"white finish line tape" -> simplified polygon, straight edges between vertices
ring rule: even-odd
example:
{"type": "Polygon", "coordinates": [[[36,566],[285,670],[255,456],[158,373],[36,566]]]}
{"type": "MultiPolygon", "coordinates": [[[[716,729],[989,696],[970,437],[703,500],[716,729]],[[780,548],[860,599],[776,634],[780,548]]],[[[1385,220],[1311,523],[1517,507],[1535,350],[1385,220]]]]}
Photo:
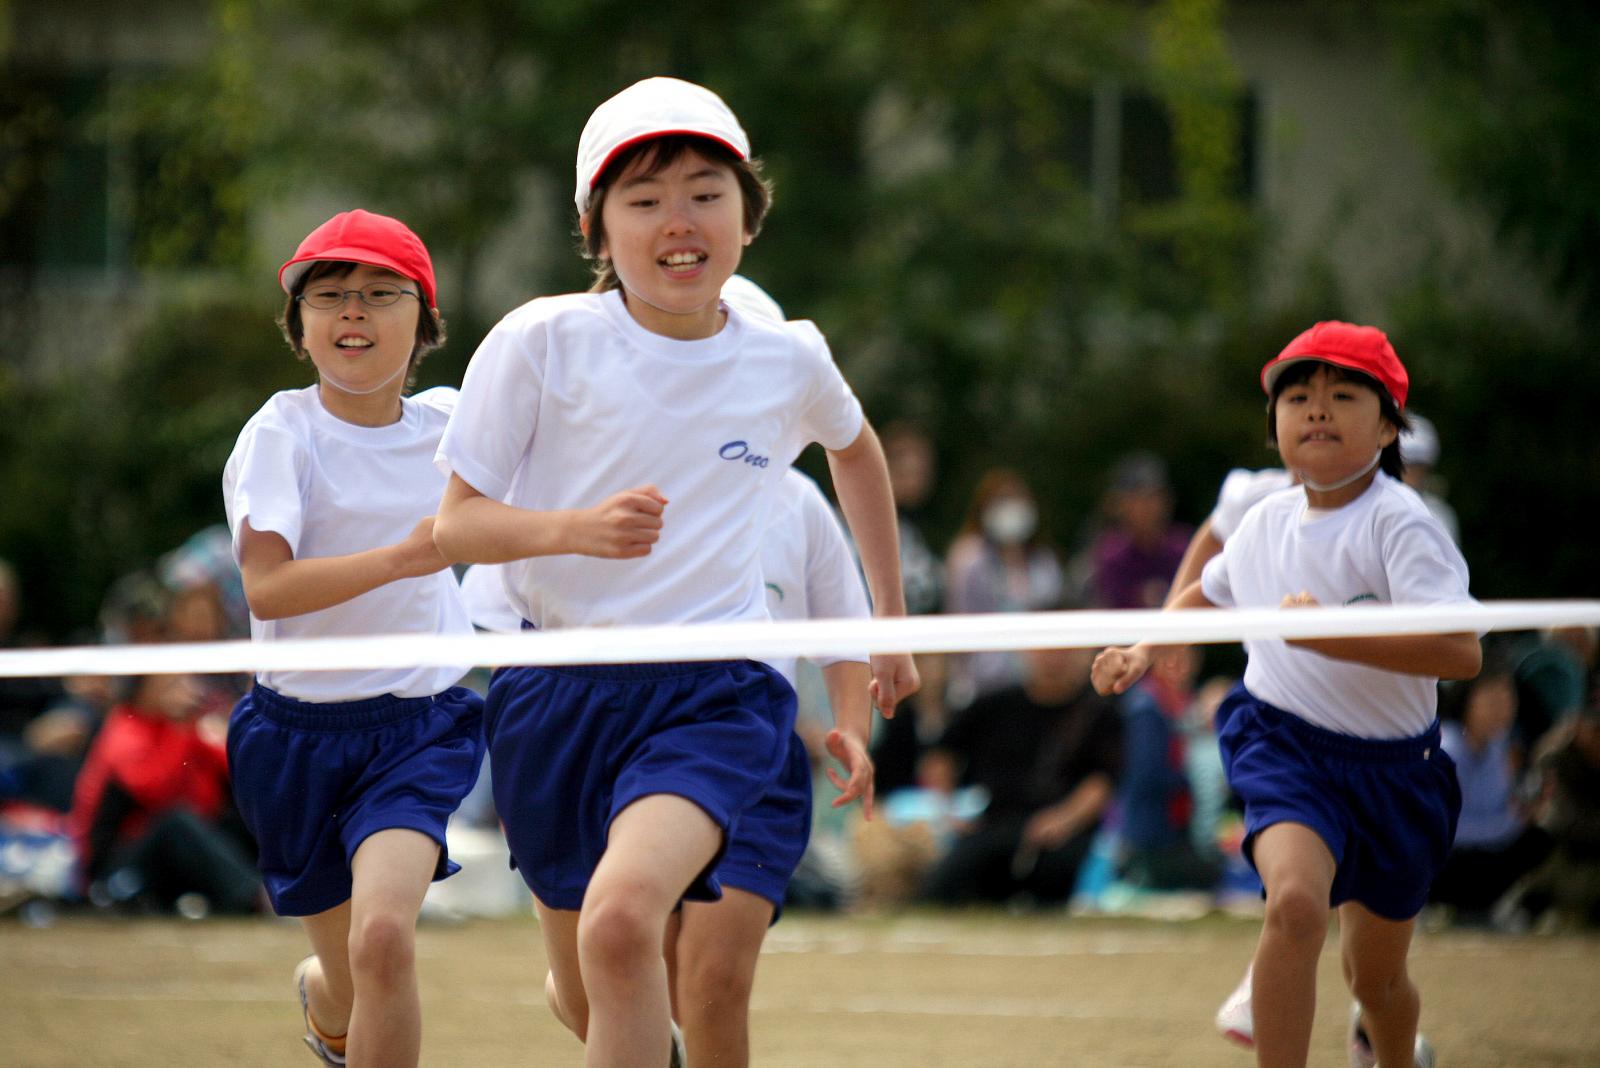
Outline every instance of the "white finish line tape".
{"type": "Polygon", "coordinates": [[[0,651],[0,677],[362,669],[420,666],[529,664],[566,665],[848,655],[860,652],[952,652],[1101,646],[1151,640],[1168,643],[1205,644],[1264,638],[1296,638],[1537,629],[1552,626],[1600,625],[1600,600],[1545,600],[1438,606],[1379,606],[1175,611],[1139,610],[924,616],[901,618],[580,628],[515,634],[397,635],[253,643],[249,641],[63,647],[0,651]]]}

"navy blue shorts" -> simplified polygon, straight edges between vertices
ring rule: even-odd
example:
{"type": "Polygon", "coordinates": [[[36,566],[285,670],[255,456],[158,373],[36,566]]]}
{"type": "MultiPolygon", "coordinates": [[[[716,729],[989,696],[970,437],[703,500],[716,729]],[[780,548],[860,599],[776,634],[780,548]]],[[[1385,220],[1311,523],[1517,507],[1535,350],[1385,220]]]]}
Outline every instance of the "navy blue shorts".
{"type": "Polygon", "coordinates": [[[464,687],[454,687],[433,697],[403,698],[387,695],[359,701],[331,703],[302,702],[256,684],[234,707],[227,737],[229,763],[238,810],[259,845],[259,867],[274,910],[280,915],[314,916],[351,898],[351,861],[359,845],[374,832],[409,828],[432,838],[441,846],[435,880],[460,870],[446,855],[445,823],[473,785],[483,757],[482,698],[464,687]]]}
{"type": "Polygon", "coordinates": [[[1367,739],[1332,732],[1258,700],[1240,684],[1232,690],[1216,712],[1218,739],[1229,783],[1245,805],[1245,854],[1252,859],[1255,837],[1275,823],[1292,822],[1308,826],[1325,842],[1337,865],[1329,899],[1331,908],[1354,900],[1381,917],[1401,922],[1415,916],[1426,902],[1431,885],[1449,853],[1462,804],[1454,763],[1439,745],[1439,724],[1418,736],[1399,739],[1367,739]]]}
{"type": "MultiPolygon", "coordinates": [[[[795,716],[795,692],[776,670],[751,660],[718,662],[561,667],[506,667],[494,672],[484,715],[496,807],[504,823],[513,863],[537,898],[550,909],[577,910],[604,850],[611,820],[632,802],[653,794],[680,795],[702,808],[724,831],[724,848],[745,813],[770,787],[784,765],[795,716]]],[[[721,888],[713,873],[721,851],[685,892],[690,900],[718,900],[721,888]]]]}
{"type": "Polygon", "coordinates": [[[743,814],[714,873],[719,883],[762,897],[774,906],[773,922],[777,922],[789,883],[806,849],[811,830],[812,774],[810,758],[799,735],[791,732],[786,762],[779,776],[757,802],[743,814]]]}

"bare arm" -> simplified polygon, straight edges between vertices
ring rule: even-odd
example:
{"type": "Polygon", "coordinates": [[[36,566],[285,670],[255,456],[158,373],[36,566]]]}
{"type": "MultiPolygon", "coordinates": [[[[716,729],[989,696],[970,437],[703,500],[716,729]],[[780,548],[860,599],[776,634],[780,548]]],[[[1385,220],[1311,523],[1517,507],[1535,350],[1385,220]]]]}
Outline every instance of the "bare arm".
{"type": "MultiPolygon", "coordinates": [[[[877,437],[869,423],[864,423],[856,439],[842,450],[828,450],[829,464],[839,501],[857,546],[873,603],[874,615],[880,617],[902,617],[906,612],[899,560],[898,526],[886,462],[877,437]]],[[[889,654],[872,656],[873,688],[876,704],[885,717],[892,717],[896,703],[918,691],[920,681],[911,654],[889,654]]]]}
{"type": "Polygon", "coordinates": [[[498,563],[535,556],[579,554],[618,559],[644,557],[659,538],[666,500],[653,485],[616,493],[592,508],[538,512],[509,505],[485,496],[458,476],[452,474],[441,502],[433,537],[444,557],[457,562],[498,563]]]}
{"type": "Polygon", "coordinates": [[[1096,772],[1088,776],[1063,799],[1036,812],[1030,817],[1024,829],[1024,839],[1030,844],[1043,849],[1055,848],[1065,843],[1099,819],[1112,798],[1113,786],[1111,778],[1103,772],[1096,772]]]}
{"type": "Polygon", "coordinates": [[[1448,679],[1468,679],[1477,675],[1482,665],[1482,650],[1476,635],[1469,633],[1293,639],[1285,643],[1333,658],[1396,672],[1448,679]]]}
{"type": "Polygon", "coordinates": [[[870,687],[872,676],[870,665],[857,661],[841,661],[823,667],[823,674],[834,716],[835,726],[827,735],[825,745],[829,754],[843,766],[849,778],[842,776],[831,766],[826,769],[829,778],[842,794],[831,803],[836,809],[860,798],[865,818],[872,819],[874,799],[873,787],[875,771],[869,752],[871,721],[870,687]]]}
{"type": "Polygon", "coordinates": [[[245,519],[240,528],[240,563],[244,589],[251,612],[259,619],[272,620],[305,614],[339,605],[395,580],[432,574],[448,566],[435,547],[433,537],[434,517],[425,517],[400,543],[335,557],[296,559],[286,540],[276,532],[254,530],[245,519]]]}
{"type": "MultiPolygon", "coordinates": [[[[1124,693],[1136,683],[1148,670],[1152,656],[1165,646],[1149,642],[1141,642],[1129,647],[1109,647],[1097,655],[1091,670],[1091,680],[1096,691],[1103,695],[1124,693]]],[[[1169,598],[1163,610],[1169,611],[1216,607],[1205,596],[1200,582],[1196,580],[1169,598]]]]}
{"type": "Polygon", "coordinates": [[[1199,580],[1205,564],[1223,550],[1223,543],[1212,532],[1211,520],[1209,516],[1194,533],[1172,581],[1165,607],[1169,607],[1186,588],[1199,580]]]}

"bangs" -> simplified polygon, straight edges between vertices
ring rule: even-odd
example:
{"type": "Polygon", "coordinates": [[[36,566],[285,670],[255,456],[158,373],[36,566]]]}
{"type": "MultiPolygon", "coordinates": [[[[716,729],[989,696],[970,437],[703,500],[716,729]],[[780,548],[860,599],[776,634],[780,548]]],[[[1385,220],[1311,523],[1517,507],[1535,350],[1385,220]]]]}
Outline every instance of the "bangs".
{"type": "Polygon", "coordinates": [[[636,168],[635,178],[650,178],[669,168],[686,155],[696,155],[712,163],[724,165],[735,171],[742,160],[726,147],[710,139],[691,135],[673,135],[647,140],[624,150],[611,161],[595,184],[596,190],[610,185],[631,168],[636,168]]]}

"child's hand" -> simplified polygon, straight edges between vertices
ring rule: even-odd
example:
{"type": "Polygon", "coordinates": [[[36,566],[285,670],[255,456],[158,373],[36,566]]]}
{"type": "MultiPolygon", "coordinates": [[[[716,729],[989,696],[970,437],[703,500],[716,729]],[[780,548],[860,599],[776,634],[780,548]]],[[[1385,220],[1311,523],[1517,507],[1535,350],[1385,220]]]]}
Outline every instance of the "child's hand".
{"type": "Polygon", "coordinates": [[[840,808],[860,798],[864,817],[870,821],[873,815],[874,795],[874,766],[864,742],[854,733],[834,728],[825,736],[826,751],[848,772],[848,780],[830,765],[826,769],[828,778],[841,793],[832,803],[832,807],[840,808]]]}
{"type": "Polygon", "coordinates": [[[920,689],[921,681],[912,654],[894,654],[872,655],[870,659],[873,675],[869,689],[872,703],[886,719],[893,718],[897,703],[913,695],[920,689]]]}
{"type": "Polygon", "coordinates": [[[575,551],[581,554],[611,559],[626,559],[646,556],[659,538],[663,523],[663,513],[667,500],[654,485],[645,485],[614,494],[595,507],[577,511],[574,535],[575,551]]]}
{"type": "Polygon", "coordinates": [[[1282,601],[1280,607],[1285,609],[1290,608],[1317,607],[1320,603],[1307,591],[1303,590],[1297,594],[1286,595],[1282,601]]]}
{"type": "Polygon", "coordinates": [[[416,578],[436,573],[449,566],[448,562],[440,553],[433,539],[434,516],[427,516],[422,519],[396,548],[401,559],[401,578],[416,578]]]}
{"type": "Polygon", "coordinates": [[[1150,654],[1146,646],[1141,644],[1125,648],[1109,647],[1101,652],[1094,660],[1091,671],[1091,680],[1096,692],[1102,695],[1123,694],[1143,676],[1150,666],[1150,654]]]}

